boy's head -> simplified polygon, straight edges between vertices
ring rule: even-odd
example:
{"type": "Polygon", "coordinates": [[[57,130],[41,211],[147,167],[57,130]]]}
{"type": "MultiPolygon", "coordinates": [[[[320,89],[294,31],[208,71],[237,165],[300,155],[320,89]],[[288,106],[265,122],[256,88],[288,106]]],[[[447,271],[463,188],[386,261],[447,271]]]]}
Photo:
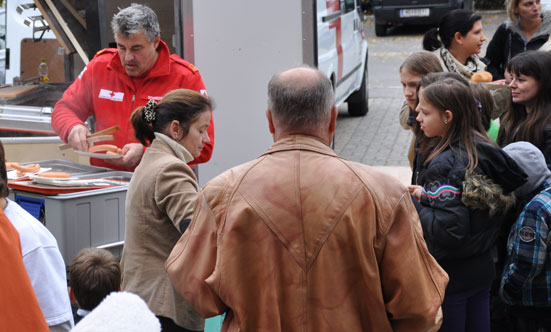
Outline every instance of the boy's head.
{"type": "Polygon", "coordinates": [[[503,151],[507,153],[523,170],[528,176],[527,182],[515,190],[516,196],[522,198],[529,194],[533,194],[535,190],[540,188],[544,181],[548,181],[551,177],[551,172],[548,168],[544,155],[538,148],[529,142],[521,141],[509,144],[503,148],[503,151]]]}
{"type": "Polygon", "coordinates": [[[121,282],[121,269],[117,258],[108,251],[104,249],[92,248],[85,248],[79,252],[73,260],[70,269],[69,283],[70,289],[81,309],[90,311],[94,309],[106,296],[112,292],[120,290],[121,282]]]}

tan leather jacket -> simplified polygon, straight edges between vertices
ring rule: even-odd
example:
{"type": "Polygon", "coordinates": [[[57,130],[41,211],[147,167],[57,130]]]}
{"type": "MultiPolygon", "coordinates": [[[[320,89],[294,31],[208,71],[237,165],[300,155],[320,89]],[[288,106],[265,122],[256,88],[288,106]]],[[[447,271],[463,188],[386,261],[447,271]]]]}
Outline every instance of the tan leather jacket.
{"type": "Polygon", "coordinates": [[[200,315],[208,317],[227,312],[222,331],[434,331],[441,323],[439,311],[448,277],[429,253],[424,242],[419,220],[407,189],[396,180],[367,166],[347,161],[339,157],[327,146],[313,137],[297,135],[279,140],[260,158],[227,171],[209,182],[200,193],[194,209],[194,220],[173,250],[165,266],[176,289],[200,315]]]}

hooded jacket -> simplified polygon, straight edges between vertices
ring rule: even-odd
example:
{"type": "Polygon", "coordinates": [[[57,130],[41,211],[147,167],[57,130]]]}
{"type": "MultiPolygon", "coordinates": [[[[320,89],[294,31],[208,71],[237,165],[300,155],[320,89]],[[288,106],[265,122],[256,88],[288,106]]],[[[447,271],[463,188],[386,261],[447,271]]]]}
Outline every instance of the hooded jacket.
{"type": "Polygon", "coordinates": [[[176,290],[205,318],[226,312],[222,331],[317,331],[434,331],[441,325],[438,316],[447,277],[428,252],[422,237],[421,228],[407,189],[395,179],[366,166],[341,159],[326,144],[311,136],[291,135],[276,142],[264,155],[253,161],[230,169],[209,182],[200,193],[194,209],[194,215],[191,225],[179,240],[166,263],[167,271],[176,290]]]}
{"type": "Polygon", "coordinates": [[[499,148],[489,143],[477,140],[478,166],[471,172],[467,172],[468,158],[462,145],[457,142],[434,158],[419,174],[419,184],[424,187],[420,203],[416,203],[428,248],[431,253],[446,271],[451,279],[446,293],[454,293],[488,285],[495,275],[494,265],[490,252],[499,233],[499,226],[507,210],[514,206],[512,191],[525,182],[525,175],[516,163],[499,148]]]}
{"type": "Polygon", "coordinates": [[[505,302],[513,305],[547,307],[551,307],[551,301],[548,294],[551,289],[551,263],[548,256],[551,251],[549,247],[551,220],[551,172],[547,167],[543,154],[533,144],[526,142],[516,142],[506,146],[503,150],[516,160],[528,175],[528,181],[522,186],[516,189],[515,193],[525,197],[536,194],[524,207],[519,217],[511,229],[507,249],[507,262],[504,269],[500,287],[500,294],[505,302]]]}
{"type": "Polygon", "coordinates": [[[492,74],[494,80],[503,79],[506,66],[510,59],[516,55],[527,50],[538,50],[544,43],[548,41],[551,31],[551,12],[542,12],[542,23],[539,29],[529,40],[525,40],[524,34],[521,29],[519,23],[515,23],[508,20],[501,24],[496,31],[487,48],[486,57],[489,62],[486,69],[492,74]]]}

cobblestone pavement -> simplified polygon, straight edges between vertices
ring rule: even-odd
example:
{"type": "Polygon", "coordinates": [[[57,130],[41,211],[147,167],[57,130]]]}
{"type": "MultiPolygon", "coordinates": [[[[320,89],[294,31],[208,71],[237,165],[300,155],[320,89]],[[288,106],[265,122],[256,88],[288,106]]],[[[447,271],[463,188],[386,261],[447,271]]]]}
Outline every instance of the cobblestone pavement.
{"type": "MultiPolygon", "coordinates": [[[[429,27],[400,27],[390,30],[388,36],[375,38],[373,17],[369,17],[364,23],[364,27],[369,49],[369,113],[363,117],[350,117],[347,112],[346,103],[340,107],[335,138],[335,151],[340,155],[350,160],[374,166],[391,166],[390,173],[398,172],[402,178],[408,178],[409,164],[407,158],[407,152],[411,138],[411,132],[402,129],[399,123],[399,111],[404,99],[402,93],[399,75],[399,67],[406,57],[412,52],[422,50],[422,37],[429,27]]],[[[506,19],[505,13],[501,11],[482,12],[484,32],[488,40],[484,43],[482,54],[486,53],[485,49],[497,27],[506,19]]]]}

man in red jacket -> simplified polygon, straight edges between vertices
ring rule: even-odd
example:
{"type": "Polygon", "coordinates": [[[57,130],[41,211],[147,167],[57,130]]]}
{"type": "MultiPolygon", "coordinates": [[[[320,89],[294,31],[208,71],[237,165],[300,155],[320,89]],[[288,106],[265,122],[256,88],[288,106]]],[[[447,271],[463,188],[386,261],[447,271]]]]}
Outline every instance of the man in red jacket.
{"type": "MultiPolygon", "coordinates": [[[[91,159],[91,164],[122,170],[133,170],[140,161],[143,153],[143,146],[135,139],[133,130],[129,120],[131,114],[137,107],[145,105],[150,99],[160,100],[169,91],[179,88],[191,89],[206,94],[206,89],[199,72],[194,65],[169,52],[167,45],[160,38],[160,30],[157,16],[148,6],[133,4],[115,15],[111,23],[118,49],[106,49],[99,51],[64,94],[62,98],[55,106],[52,116],[52,127],[59,136],[76,150],[87,151],[89,145],[85,138],[91,133],[83,123],[89,116],[96,115],[96,131],[108,128],[115,125],[120,125],[121,129],[114,134],[115,138],[113,143],[123,150],[124,156],[119,159],[91,159]]],[[[210,143],[205,144],[201,156],[195,159],[192,164],[202,163],[210,160],[214,143],[214,129],[211,117],[211,123],[208,129],[210,143]]]]}

